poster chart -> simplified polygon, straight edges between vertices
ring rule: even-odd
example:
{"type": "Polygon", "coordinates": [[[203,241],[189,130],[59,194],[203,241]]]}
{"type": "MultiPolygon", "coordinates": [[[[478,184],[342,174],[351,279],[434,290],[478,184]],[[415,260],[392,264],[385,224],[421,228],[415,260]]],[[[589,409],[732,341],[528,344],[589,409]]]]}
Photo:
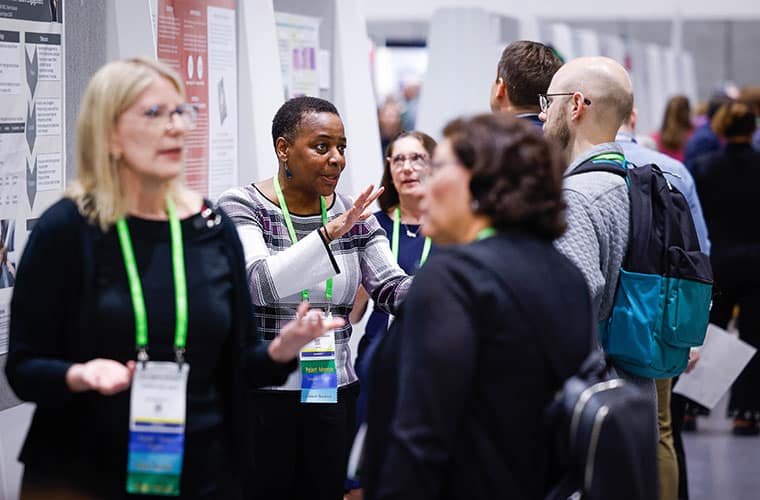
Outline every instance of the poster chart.
{"type": "Polygon", "coordinates": [[[185,156],[185,176],[189,187],[214,200],[226,189],[237,184],[237,157],[238,153],[237,134],[237,73],[236,0],[158,0],[156,22],[157,57],[178,72],[186,87],[187,101],[197,107],[198,117],[195,128],[187,134],[185,156]]]}
{"type": "Polygon", "coordinates": [[[318,68],[319,62],[319,32],[320,18],[311,17],[279,12],[275,12],[275,18],[279,52],[285,99],[306,95],[319,97],[320,81],[318,68]]]}
{"type": "Polygon", "coordinates": [[[0,0],[0,354],[6,353],[8,348],[9,304],[15,280],[16,265],[22,249],[35,222],[45,209],[59,198],[64,188],[65,168],[63,95],[64,91],[64,69],[61,14],[62,0],[0,0]]]}

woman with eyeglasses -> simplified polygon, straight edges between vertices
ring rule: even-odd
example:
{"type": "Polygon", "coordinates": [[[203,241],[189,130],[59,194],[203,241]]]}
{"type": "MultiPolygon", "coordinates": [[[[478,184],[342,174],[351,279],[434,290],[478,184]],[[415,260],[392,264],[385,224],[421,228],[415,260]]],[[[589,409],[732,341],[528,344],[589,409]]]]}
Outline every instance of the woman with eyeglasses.
{"type": "MultiPolygon", "coordinates": [[[[419,131],[403,131],[394,137],[387,146],[381,185],[384,189],[378,200],[381,209],[373,214],[388,236],[394,258],[402,269],[409,275],[415,274],[435,249],[430,239],[421,234],[422,197],[424,193],[423,182],[429,173],[430,159],[437,143],[431,136],[419,131]]],[[[364,377],[366,364],[380,336],[387,330],[390,316],[378,308],[372,312],[365,326],[364,334],[359,341],[354,368],[360,379],[364,377]]],[[[369,296],[360,286],[349,319],[352,324],[359,323],[366,312],[369,296]]],[[[367,389],[362,386],[357,405],[357,421],[360,426],[365,420],[367,389]]],[[[354,490],[359,487],[359,482],[351,481],[346,485],[354,490]]]]}
{"type": "MultiPolygon", "coordinates": [[[[353,201],[335,190],[346,163],[347,139],[342,121],[333,103],[314,97],[298,97],[285,102],[273,117],[272,134],[277,169],[274,177],[224,192],[218,204],[234,220],[243,244],[253,300],[257,307],[259,332],[265,342],[276,341],[279,327],[296,316],[296,308],[303,299],[337,317],[348,319],[359,284],[366,289],[379,309],[394,314],[404,298],[412,281],[394,261],[385,233],[367,208],[383,192],[370,186],[353,201]]],[[[252,396],[253,456],[258,481],[254,498],[333,500],[342,499],[348,451],[354,431],[359,384],[351,362],[349,342],[352,331],[349,323],[302,351],[299,366],[284,385],[257,390],[252,396]]]]}
{"type": "Polygon", "coordinates": [[[561,160],[557,151],[529,121],[497,113],[452,121],[443,131],[444,139],[436,148],[425,188],[422,231],[442,247],[419,271],[404,305],[388,332],[381,337],[369,367],[368,427],[360,473],[366,499],[544,499],[548,482],[549,444],[542,414],[567,376],[575,373],[590,350],[593,327],[591,302],[582,273],[551,243],[565,231],[561,160]]]}
{"type": "Polygon", "coordinates": [[[51,206],[34,225],[19,266],[11,306],[10,344],[5,374],[20,399],[36,403],[36,410],[19,460],[25,465],[21,498],[135,498],[132,494],[177,496],[183,498],[241,498],[248,425],[241,403],[250,387],[282,383],[295,365],[294,358],[305,343],[344,323],[340,320],[323,322],[319,316],[285,325],[277,341],[266,346],[256,339],[242,249],[234,227],[227,217],[182,183],[185,140],[195,121],[195,109],[187,104],[180,79],[170,68],[151,60],[138,59],[110,62],[94,75],[83,96],[77,128],[77,178],[63,199],[51,206]]]}

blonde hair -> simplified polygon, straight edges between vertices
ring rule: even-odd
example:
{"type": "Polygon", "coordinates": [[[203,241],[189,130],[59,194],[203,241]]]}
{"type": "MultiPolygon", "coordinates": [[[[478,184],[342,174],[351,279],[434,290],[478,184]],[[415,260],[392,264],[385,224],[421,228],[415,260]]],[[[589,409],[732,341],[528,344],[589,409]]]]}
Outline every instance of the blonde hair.
{"type": "MultiPolygon", "coordinates": [[[[83,97],[77,123],[77,177],[64,195],[75,201],[81,213],[93,224],[97,224],[104,232],[127,213],[126,198],[119,180],[119,158],[115,158],[110,152],[110,141],[119,118],[136,100],[141,93],[157,78],[166,78],[184,98],[184,88],[178,75],[165,64],[149,59],[137,58],[111,62],[100,68],[89,82],[83,97]]],[[[172,183],[172,190],[176,191],[183,180],[179,179],[172,183]]]]}

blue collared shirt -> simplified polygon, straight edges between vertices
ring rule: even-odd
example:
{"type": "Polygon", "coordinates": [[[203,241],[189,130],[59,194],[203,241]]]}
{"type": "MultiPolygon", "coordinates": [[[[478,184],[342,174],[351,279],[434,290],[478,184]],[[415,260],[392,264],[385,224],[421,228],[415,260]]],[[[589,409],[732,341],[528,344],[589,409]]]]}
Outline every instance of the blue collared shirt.
{"type": "Polygon", "coordinates": [[[622,147],[626,160],[636,165],[656,164],[668,177],[671,182],[684,196],[688,203],[694,222],[701,249],[705,254],[709,255],[711,246],[703,213],[694,182],[693,176],[681,162],[659,152],[647,148],[637,143],[633,136],[622,132],[617,134],[616,140],[622,147]]]}

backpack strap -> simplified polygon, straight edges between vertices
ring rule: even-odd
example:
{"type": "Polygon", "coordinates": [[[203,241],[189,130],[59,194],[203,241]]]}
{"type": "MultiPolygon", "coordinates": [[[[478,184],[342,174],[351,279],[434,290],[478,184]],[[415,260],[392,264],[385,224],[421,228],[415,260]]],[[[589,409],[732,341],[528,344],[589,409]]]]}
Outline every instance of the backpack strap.
{"type": "Polygon", "coordinates": [[[627,179],[628,175],[627,168],[628,163],[622,155],[617,153],[609,153],[595,156],[588,159],[576,167],[570,172],[565,174],[564,177],[568,177],[584,173],[593,172],[606,172],[614,174],[627,179]]]}

